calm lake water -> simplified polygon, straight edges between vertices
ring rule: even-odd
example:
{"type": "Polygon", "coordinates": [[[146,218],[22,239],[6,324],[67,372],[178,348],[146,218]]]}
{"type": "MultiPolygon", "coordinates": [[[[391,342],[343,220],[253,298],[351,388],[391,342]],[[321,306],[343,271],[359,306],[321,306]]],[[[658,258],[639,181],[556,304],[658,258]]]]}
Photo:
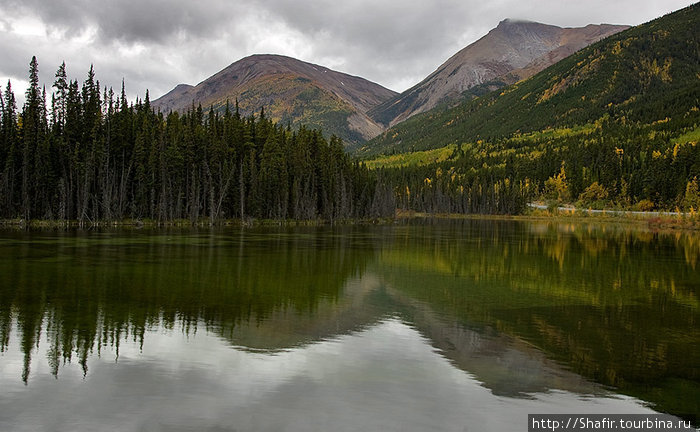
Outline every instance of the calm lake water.
{"type": "Polygon", "coordinates": [[[408,222],[391,226],[254,229],[0,232],[0,431],[486,431],[527,430],[527,413],[670,413],[696,423],[700,410],[700,235],[680,233],[668,235],[598,225],[476,220],[408,222]]]}

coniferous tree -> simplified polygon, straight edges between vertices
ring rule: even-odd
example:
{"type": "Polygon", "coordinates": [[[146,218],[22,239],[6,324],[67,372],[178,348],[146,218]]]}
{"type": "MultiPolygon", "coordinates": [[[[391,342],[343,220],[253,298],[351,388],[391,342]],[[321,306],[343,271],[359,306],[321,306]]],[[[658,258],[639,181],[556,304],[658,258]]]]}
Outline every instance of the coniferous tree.
{"type": "Polygon", "coordinates": [[[35,172],[34,160],[39,144],[44,138],[45,129],[44,104],[42,100],[42,93],[39,85],[38,64],[35,55],[30,62],[29,77],[29,85],[25,95],[25,102],[22,113],[21,142],[21,185],[20,212],[22,219],[29,220],[33,213],[32,202],[35,186],[33,179],[35,172]]]}
{"type": "Polygon", "coordinates": [[[0,168],[2,175],[0,178],[0,205],[2,205],[2,217],[15,217],[16,203],[15,197],[16,193],[16,175],[20,158],[18,144],[18,129],[16,109],[16,102],[14,94],[12,90],[9,79],[7,85],[2,103],[2,111],[0,119],[0,168]]]}

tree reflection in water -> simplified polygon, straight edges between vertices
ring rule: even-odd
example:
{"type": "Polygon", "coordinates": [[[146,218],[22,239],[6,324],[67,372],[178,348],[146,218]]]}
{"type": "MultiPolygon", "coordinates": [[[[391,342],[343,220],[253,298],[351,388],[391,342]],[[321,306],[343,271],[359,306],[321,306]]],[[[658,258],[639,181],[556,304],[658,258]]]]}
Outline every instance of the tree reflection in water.
{"type": "Polygon", "coordinates": [[[455,221],[415,221],[395,226],[367,227],[131,232],[6,232],[0,244],[0,348],[9,350],[11,337],[18,339],[24,358],[22,381],[29,382],[33,355],[43,343],[50,372],[57,377],[63,363],[77,360],[87,375],[88,359],[109,347],[118,359],[120,344],[127,341],[143,346],[147,332],[178,330],[188,337],[201,329],[240,349],[271,354],[367,328],[393,315],[416,327],[442,355],[478,379],[495,394],[520,397],[557,388],[585,394],[602,391],[600,384],[648,401],[661,410],[684,415],[699,414],[700,386],[699,235],[677,233],[669,235],[586,224],[531,223],[500,221],[459,220],[455,221]]]}

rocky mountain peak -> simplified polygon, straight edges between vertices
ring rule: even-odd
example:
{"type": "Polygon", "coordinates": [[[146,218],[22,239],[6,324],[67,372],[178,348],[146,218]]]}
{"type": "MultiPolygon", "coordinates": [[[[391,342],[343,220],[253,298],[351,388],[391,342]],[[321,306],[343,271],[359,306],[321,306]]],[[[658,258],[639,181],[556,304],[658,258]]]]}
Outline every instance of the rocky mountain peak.
{"type": "Polygon", "coordinates": [[[336,134],[348,142],[356,142],[370,138],[381,132],[382,128],[364,114],[371,108],[393,97],[396,93],[377,84],[359,77],[332,70],[326,67],[306,62],[287,56],[271,54],[256,54],[238,60],[195,86],[181,84],[151,104],[162,111],[187,111],[193,104],[220,109],[236,99],[243,115],[257,113],[262,107],[273,120],[288,122],[294,125],[304,124],[310,127],[318,127],[330,134],[336,134]]]}
{"type": "Polygon", "coordinates": [[[516,80],[526,78],[582,48],[605,37],[625,29],[629,26],[589,26],[582,28],[566,28],[529,21],[510,19],[503,20],[485,36],[456,53],[424,80],[400,95],[372,109],[369,113],[374,120],[387,126],[392,126],[416,114],[427,111],[441,104],[458,102],[462,100],[464,92],[472,88],[510,74],[507,80],[516,80]]]}

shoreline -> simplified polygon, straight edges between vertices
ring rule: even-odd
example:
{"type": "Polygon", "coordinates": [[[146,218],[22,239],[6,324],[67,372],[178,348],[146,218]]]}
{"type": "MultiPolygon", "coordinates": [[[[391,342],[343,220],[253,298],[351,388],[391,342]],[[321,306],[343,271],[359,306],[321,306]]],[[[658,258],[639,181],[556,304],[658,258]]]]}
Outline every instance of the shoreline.
{"type": "Polygon", "coordinates": [[[457,214],[432,214],[407,211],[397,211],[397,219],[410,219],[414,218],[427,219],[431,218],[438,219],[504,220],[531,222],[571,223],[593,223],[602,225],[634,227],[638,229],[647,229],[653,231],[684,231],[695,232],[700,231],[700,214],[665,212],[647,212],[613,211],[605,210],[593,211],[571,208],[564,208],[564,211],[543,209],[530,207],[524,214],[514,215],[457,214]]]}
{"type": "Polygon", "coordinates": [[[301,220],[287,219],[283,220],[265,219],[227,219],[219,220],[212,224],[209,219],[204,219],[194,222],[187,220],[158,221],[146,219],[142,220],[127,219],[116,221],[81,222],[74,220],[34,220],[26,221],[19,219],[10,219],[0,220],[0,230],[5,229],[79,229],[128,228],[134,229],[153,228],[204,228],[227,227],[238,227],[245,228],[249,227],[284,226],[290,227],[301,226],[365,225],[372,225],[393,223],[397,218],[376,218],[374,219],[343,219],[331,221],[320,219],[301,220]]]}
{"type": "Polygon", "coordinates": [[[151,220],[139,220],[127,219],[119,221],[102,221],[87,223],[72,221],[34,220],[26,221],[19,219],[0,220],[0,230],[9,229],[102,229],[106,228],[125,229],[165,228],[262,227],[280,226],[291,227],[369,225],[384,225],[412,219],[451,219],[528,221],[562,223],[592,223],[610,225],[625,225],[657,231],[700,231],[700,215],[687,213],[667,212],[639,212],[615,210],[587,210],[564,207],[553,209],[541,208],[537,206],[530,206],[524,214],[514,215],[438,213],[431,214],[397,209],[394,218],[354,219],[346,219],[330,221],[321,219],[303,220],[286,220],[252,219],[248,220],[232,219],[220,220],[212,225],[208,219],[195,222],[188,220],[177,220],[164,222],[151,220]]]}

